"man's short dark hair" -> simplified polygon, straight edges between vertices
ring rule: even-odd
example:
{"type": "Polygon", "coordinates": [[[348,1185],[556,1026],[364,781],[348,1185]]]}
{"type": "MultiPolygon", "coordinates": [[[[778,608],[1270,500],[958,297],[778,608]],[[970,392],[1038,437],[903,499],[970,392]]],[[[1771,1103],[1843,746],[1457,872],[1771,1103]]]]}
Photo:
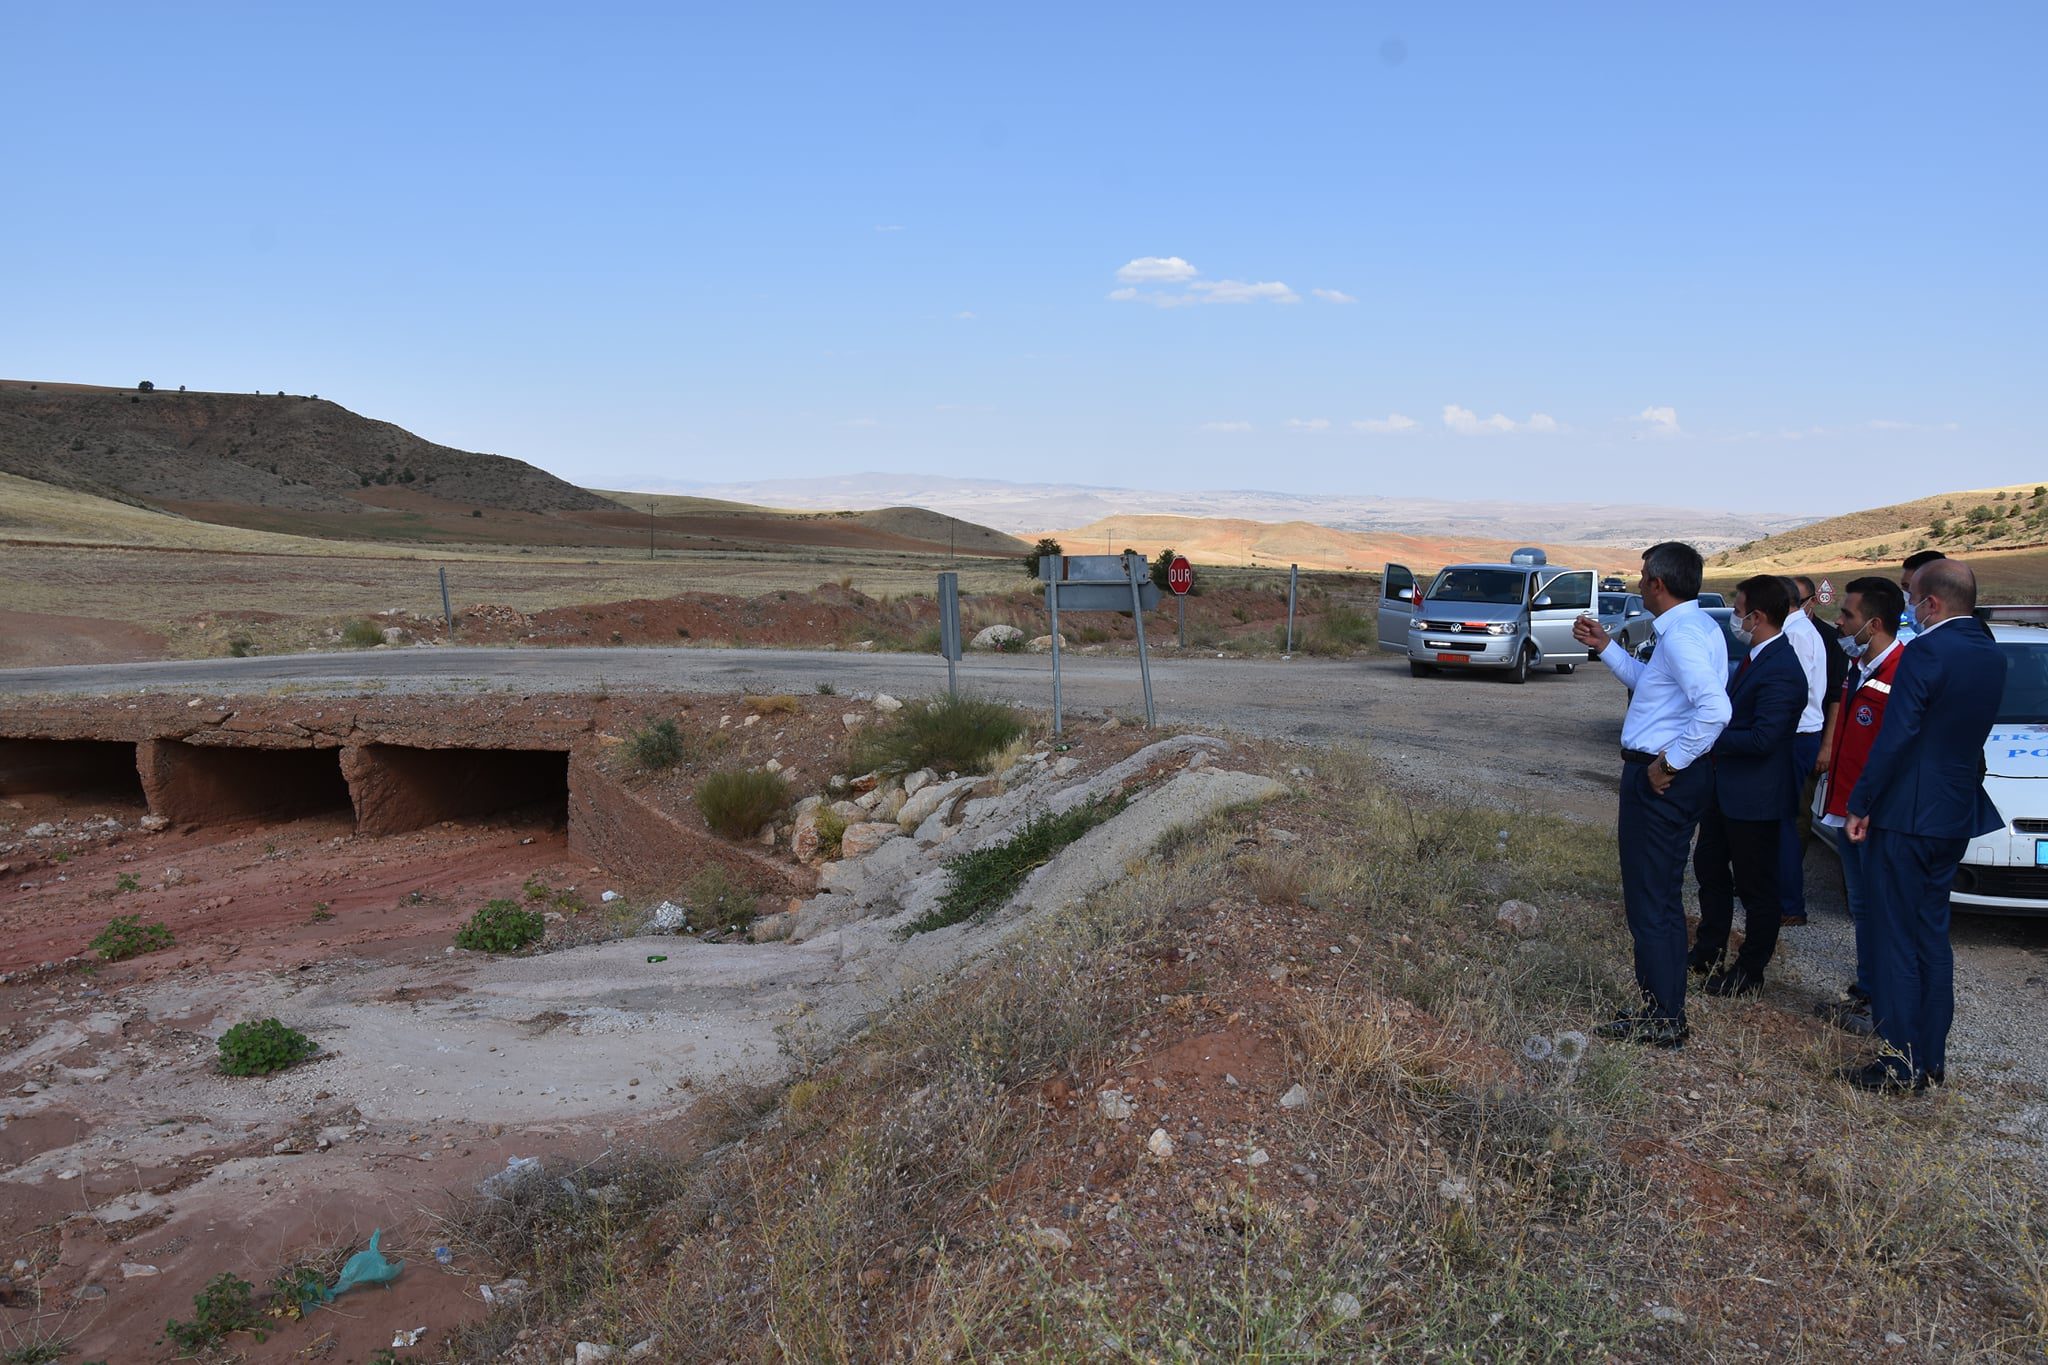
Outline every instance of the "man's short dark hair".
{"type": "Polygon", "coordinates": [[[1699,594],[1704,568],[1703,560],[1698,551],[1688,544],[1674,541],[1655,544],[1643,553],[1642,582],[1646,583],[1653,578],[1661,581],[1666,591],[1678,601],[1696,600],[1699,594]]]}
{"type": "Polygon", "coordinates": [[[1944,553],[1936,550],[1922,550],[1909,555],[1903,562],[1903,570],[1907,573],[1912,573],[1928,564],[1945,559],[1944,553]]]}
{"type": "Polygon", "coordinates": [[[1938,597],[1949,613],[1967,616],[1975,611],[1977,599],[1977,585],[1974,573],[1964,562],[1945,559],[1923,567],[1917,574],[1914,581],[1915,591],[1922,597],[1938,597]]]}
{"type": "Polygon", "coordinates": [[[1756,575],[1737,584],[1736,593],[1748,610],[1761,612],[1777,627],[1782,628],[1791,611],[1791,594],[1786,585],[1787,580],[1779,576],[1756,575]]]}
{"type": "Polygon", "coordinates": [[[1797,585],[1798,595],[1802,601],[1810,598],[1814,595],[1816,588],[1815,581],[1809,576],[1801,574],[1793,576],[1793,582],[1797,585]]]}
{"type": "Polygon", "coordinates": [[[1869,618],[1879,620],[1887,633],[1895,636],[1899,631],[1904,609],[1904,593],[1897,583],[1889,578],[1877,576],[1865,576],[1850,581],[1844,589],[1845,593],[1857,595],[1861,600],[1861,613],[1869,618]]]}

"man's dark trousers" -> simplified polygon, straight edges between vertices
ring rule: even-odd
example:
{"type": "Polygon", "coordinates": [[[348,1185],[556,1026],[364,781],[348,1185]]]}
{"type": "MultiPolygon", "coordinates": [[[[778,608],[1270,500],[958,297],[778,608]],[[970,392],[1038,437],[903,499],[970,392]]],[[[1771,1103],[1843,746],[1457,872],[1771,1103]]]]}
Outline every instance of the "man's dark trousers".
{"type": "Polygon", "coordinates": [[[1786,756],[1794,771],[1793,804],[1784,814],[1781,822],[1778,851],[1778,883],[1781,908],[1784,915],[1800,916],[1806,913],[1803,870],[1806,844],[1800,832],[1802,794],[1810,794],[1808,783],[1820,751],[1821,735],[1816,733],[1796,734],[1786,756]]]}
{"type": "Polygon", "coordinates": [[[1694,860],[1701,914],[1693,951],[1693,960],[1716,965],[1724,957],[1730,935],[1735,898],[1739,895],[1747,916],[1745,942],[1733,966],[1760,979],[1774,952],[1780,929],[1778,859],[1781,830],[1778,820],[1730,820],[1711,799],[1703,815],[1694,860]]]}
{"type": "Polygon", "coordinates": [[[1930,837],[1873,827],[1868,833],[1865,867],[1870,888],[1873,1020],[1888,1062],[1906,1077],[1946,1070],[1945,1043],[1954,1016],[1953,955],[1950,940],[1950,891],[1968,839],[1930,837]]]}
{"type": "Polygon", "coordinates": [[[1633,938],[1636,975],[1646,1006],[1663,1019],[1684,1020],[1688,938],[1683,899],[1684,874],[1695,833],[1711,797],[1712,783],[1708,763],[1704,757],[1677,773],[1661,797],[1649,785],[1647,765],[1627,763],[1622,772],[1617,831],[1620,869],[1627,920],[1633,938]]]}

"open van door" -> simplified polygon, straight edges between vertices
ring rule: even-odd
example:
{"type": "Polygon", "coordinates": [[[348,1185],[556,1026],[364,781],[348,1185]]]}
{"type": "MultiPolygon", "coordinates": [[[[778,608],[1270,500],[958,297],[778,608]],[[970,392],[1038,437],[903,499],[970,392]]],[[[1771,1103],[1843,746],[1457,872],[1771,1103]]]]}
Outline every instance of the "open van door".
{"type": "Polygon", "coordinates": [[[1561,571],[1538,585],[1530,613],[1531,636],[1540,652],[1539,662],[1556,665],[1563,671],[1585,660],[1586,649],[1572,637],[1573,624],[1580,615],[1595,613],[1595,571],[1561,571]]]}
{"type": "Polygon", "coordinates": [[[1405,566],[1389,563],[1383,568],[1382,593],[1377,612],[1377,632],[1381,649],[1406,655],[1408,651],[1408,627],[1414,616],[1413,596],[1416,586],[1415,575],[1405,566]]]}

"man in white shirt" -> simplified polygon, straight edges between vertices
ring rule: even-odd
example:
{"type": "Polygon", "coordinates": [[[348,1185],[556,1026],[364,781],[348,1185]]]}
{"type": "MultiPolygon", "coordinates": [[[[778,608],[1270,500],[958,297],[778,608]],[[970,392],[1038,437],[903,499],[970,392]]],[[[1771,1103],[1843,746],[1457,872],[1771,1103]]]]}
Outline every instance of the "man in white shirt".
{"type": "Polygon", "coordinates": [[[1617,832],[1625,911],[1634,944],[1635,969],[1644,1004],[1599,1029],[1604,1036],[1666,1048],[1681,1047],[1687,1035],[1685,998],[1689,943],[1683,898],[1684,874],[1713,780],[1705,757],[1729,719],[1727,646],[1720,626],[1696,605],[1703,572],[1702,556],[1690,545],[1667,541],[1645,551],[1639,589],[1645,607],[1654,615],[1655,651],[1647,665],[1628,656],[1589,615],[1578,618],[1574,638],[1599,654],[1616,677],[1634,691],[1621,733],[1623,766],[1617,832]]]}
{"type": "Polygon", "coordinates": [[[1804,925],[1807,921],[1803,882],[1804,842],[1798,833],[1799,793],[1803,792],[1820,754],[1827,698],[1827,644],[1804,609],[1804,599],[1795,579],[1784,578],[1794,609],[1785,624],[1783,634],[1796,654],[1807,679],[1809,694],[1786,758],[1794,769],[1794,797],[1783,814],[1779,837],[1779,889],[1782,925],[1804,925]]]}

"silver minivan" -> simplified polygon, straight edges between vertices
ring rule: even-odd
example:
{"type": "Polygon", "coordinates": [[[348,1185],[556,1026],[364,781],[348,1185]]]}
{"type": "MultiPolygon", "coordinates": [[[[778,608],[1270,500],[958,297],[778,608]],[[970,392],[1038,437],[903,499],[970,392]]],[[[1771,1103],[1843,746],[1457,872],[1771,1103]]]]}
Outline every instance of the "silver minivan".
{"type": "Polygon", "coordinates": [[[1386,565],[1377,622],[1382,648],[1407,655],[1413,675],[1480,669],[1503,671],[1512,683],[1524,682],[1531,668],[1547,665],[1566,675],[1587,658],[1587,650],[1571,636],[1576,618],[1595,610],[1597,571],[1555,568],[1539,548],[1516,549],[1508,563],[1456,564],[1441,569],[1424,589],[1406,565],[1386,565]]]}

